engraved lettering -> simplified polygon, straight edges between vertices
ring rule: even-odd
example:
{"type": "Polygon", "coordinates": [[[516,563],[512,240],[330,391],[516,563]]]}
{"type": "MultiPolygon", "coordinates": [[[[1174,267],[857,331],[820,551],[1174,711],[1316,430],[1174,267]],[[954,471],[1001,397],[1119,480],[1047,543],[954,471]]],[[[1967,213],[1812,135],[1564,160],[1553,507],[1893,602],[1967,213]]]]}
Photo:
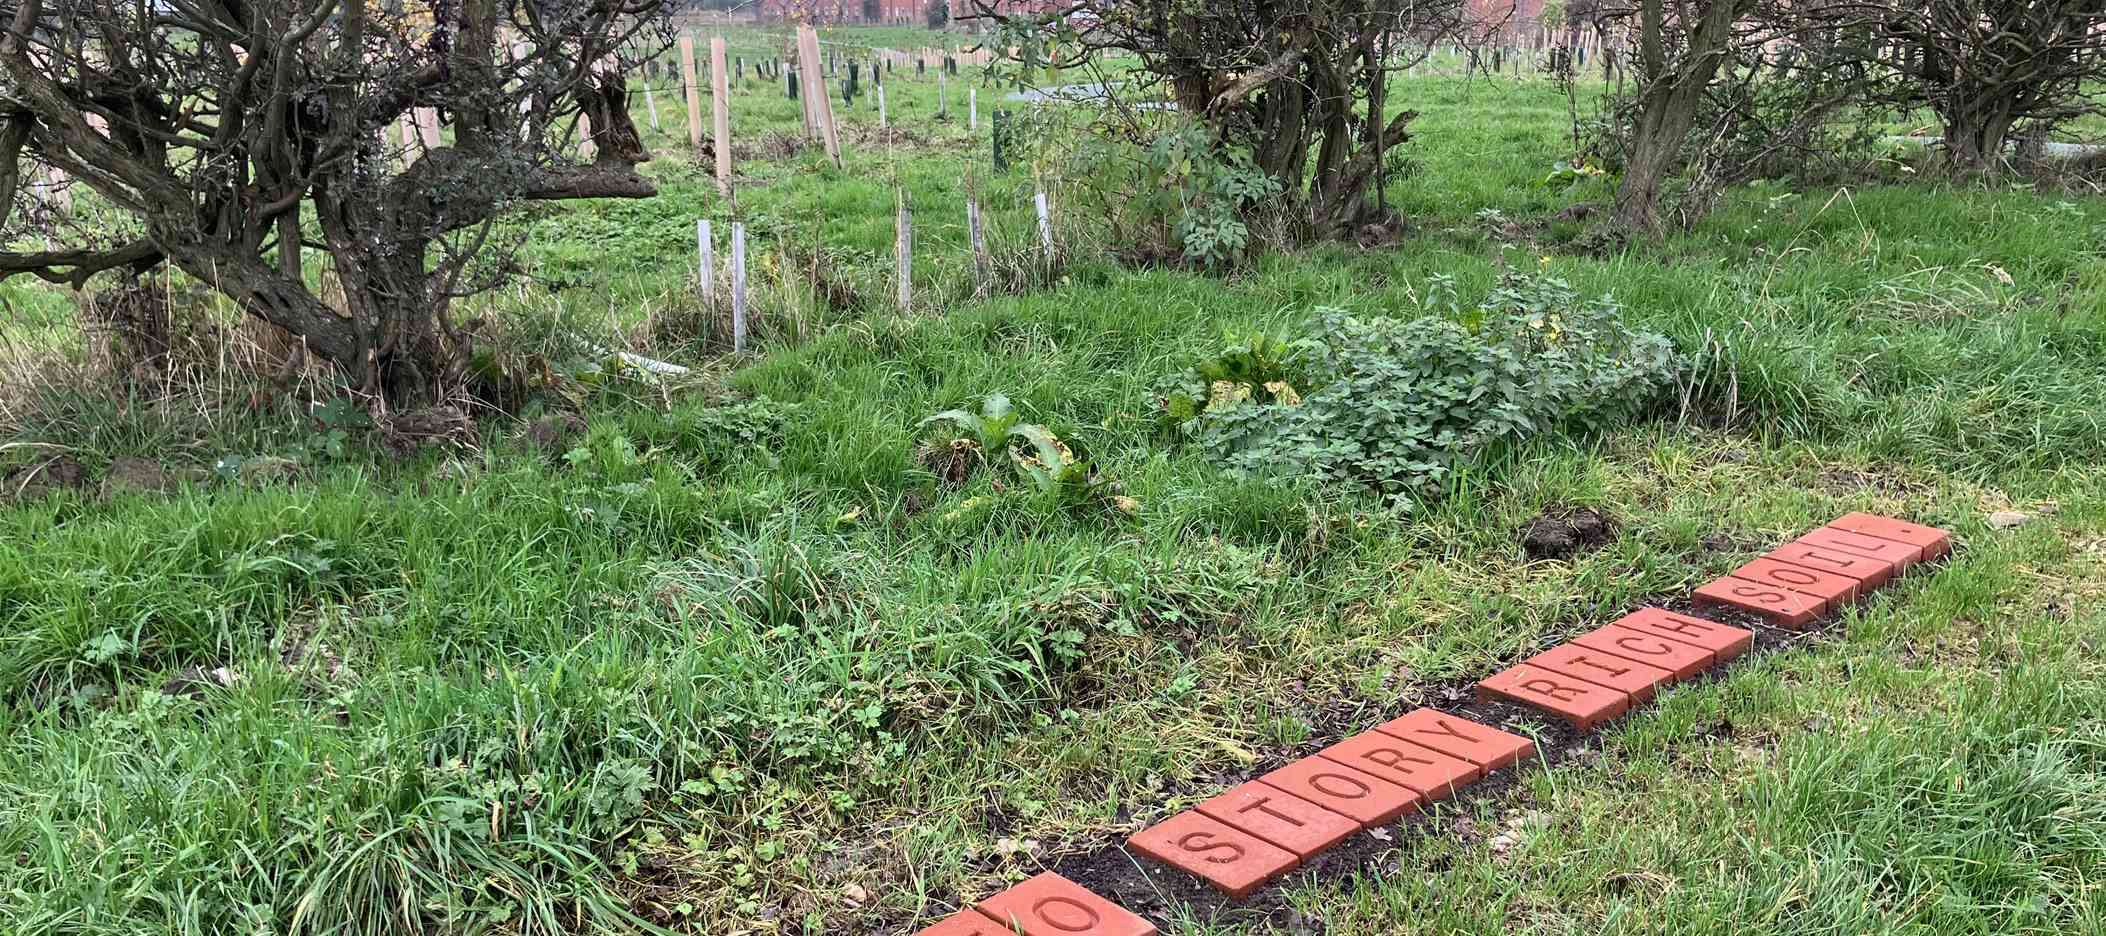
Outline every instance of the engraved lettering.
{"type": "Polygon", "coordinates": [[[1588,666],[1604,672],[1616,677],[1620,677],[1633,672],[1628,666],[1617,666],[1599,662],[1581,653],[1571,658],[1571,663],[1588,666]]]}
{"type": "Polygon", "coordinates": [[[1271,798],[1267,796],[1256,800],[1238,810],[1239,813],[1246,813],[1252,810],[1259,810],[1274,818],[1297,827],[1305,826],[1305,823],[1287,814],[1278,811],[1268,806],[1271,798]]]}
{"type": "Polygon", "coordinates": [[[1368,785],[1354,778],[1337,774],[1324,773],[1312,775],[1309,780],[1309,786],[1328,795],[1342,799],[1358,799],[1368,797],[1373,791],[1368,785]],[[1326,780],[1334,780],[1344,784],[1349,784],[1352,792],[1348,793],[1335,790],[1323,783],[1326,780]]]}
{"type": "Polygon", "coordinates": [[[1062,932],[1081,933],[1099,925],[1100,917],[1096,911],[1074,899],[1062,896],[1053,896],[1040,899],[1033,905],[1032,912],[1041,922],[1062,932]]]}
{"type": "Polygon", "coordinates": [[[1231,864],[1242,859],[1247,854],[1241,845],[1231,842],[1221,842],[1213,841],[1213,833],[1204,831],[1195,831],[1180,837],[1176,844],[1184,850],[1204,855],[1206,862],[1221,864],[1231,864]],[[1226,857],[1209,852],[1219,852],[1224,850],[1228,853],[1226,857]]]}
{"type": "Polygon", "coordinates": [[[1434,762],[1429,759],[1386,748],[1375,748],[1361,755],[1363,758],[1393,769],[1408,773],[1414,772],[1415,768],[1403,765],[1407,762],[1427,766],[1433,766],[1434,762]]]}
{"type": "Polygon", "coordinates": [[[1749,598],[1763,604],[1777,604],[1787,602],[1787,597],[1783,593],[1747,586],[1736,586],[1731,589],[1732,594],[1739,597],[1749,598]]]}
{"type": "Polygon", "coordinates": [[[1769,578],[1785,583],[1806,586],[1816,585],[1820,579],[1812,573],[1802,570],[1778,567],[1768,570],[1766,574],[1769,578]]]}
{"type": "Polygon", "coordinates": [[[1552,680],[1538,678],[1520,682],[1520,688],[1541,694],[1560,701],[1572,701],[1585,693],[1581,688],[1564,686],[1552,680]]]}
{"type": "Polygon", "coordinates": [[[1414,729],[1422,733],[1452,737],[1468,743],[1479,743],[1479,739],[1458,731],[1448,720],[1436,718],[1435,723],[1440,730],[1425,728],[1414,729]]]}
{"type": "Polygon", "coordinates": [[[1653,624],[1657,628],[1671,632],[1692,636],[1699,636],[1710,631],[1710,627],[1690,619],[1670,615],[1664,622],[1653,624]]]}
{"type": "Polygon", "coordinates": [[[1614,642],[1620,648],[1636,653],[1651,655],[1668,655],[1672,653],[1673,646],[1664,641],[1656,640],[1652,641],[1657,645],[1657,649],[1650,649],[1636,645],[1632,641],[1646,640],[1649,638],[1627,637],[1617,637],[1614,642]]]}

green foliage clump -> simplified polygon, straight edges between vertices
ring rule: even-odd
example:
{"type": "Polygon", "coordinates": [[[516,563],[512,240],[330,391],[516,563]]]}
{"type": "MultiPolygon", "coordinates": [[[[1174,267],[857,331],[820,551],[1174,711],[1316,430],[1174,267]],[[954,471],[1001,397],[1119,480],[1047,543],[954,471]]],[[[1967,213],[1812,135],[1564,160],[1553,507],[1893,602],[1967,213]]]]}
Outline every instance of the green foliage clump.
{"type": "Polygon", "coordinates": [[[1044,426],[1023,421],[1004,394],[989,395],[978,412],[962,409],[947,410],[921,420],[922,427],[945,422],[966,434],[933,451],[970,452],[983,462],[992,452],[1006,451],[1024,479],[1046,500],[1065,508],[1077,508],[1105,502],[1128,514],[1138,509],[1131,499],[1119,495],[1117,482],[1099,472],[1095,463],[1044,426]],[[1016,443],[1022,443],[1026,450],[1019,451],[1016,443]]]}
{"type": "Polygon", "coordinates": [[[1261,338],[1236,343],[1228,352],[1195,368],[1183,385],[1165,398],[1177,431],[1233,469],[1254,474],[1288,473],[1364,483],[1395,500],[1426,492],[1446,479],[1457,464],[1490,448],[1565,425],[1599,425],[1626,418],[1655,398],[1677,369],[1677,356],[1665,337],[1629,328],[1616,301],[1606,296],[1584,301],[1567,282],[1542,276],[1508,276],[1477,308],[1461,310],[1448,280],[1436,280],[1432,298],[1447,311],[1409,320],[1358,317],[1336,308],[1317,309],[1307,337],[1291,343],[1261,338]]]}

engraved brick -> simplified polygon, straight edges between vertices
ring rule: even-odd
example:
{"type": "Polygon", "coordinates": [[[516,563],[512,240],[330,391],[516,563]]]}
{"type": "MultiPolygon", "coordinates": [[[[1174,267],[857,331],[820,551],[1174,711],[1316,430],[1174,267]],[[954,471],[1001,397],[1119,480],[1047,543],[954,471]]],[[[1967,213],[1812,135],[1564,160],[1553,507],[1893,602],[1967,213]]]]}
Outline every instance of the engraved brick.
{"type": "Polygon", "coordinates": [[[1386,823],[1417,808],[1423,798],[1412,790],[1321,757],[1308,757],[1259,778],[1261,782],[1355,820],[1365,826],[1386,823]]]}
{"type": "Polygon", "coordinates": [[[1358,822],[1271,786],[1252,780],[1196,806],[1200,812],[1282,848],[1305,860],[1329,848],[1361,828],[1358,822]]]}
{"type": "Polygon", "coordinates": [[[1765,558],[1808,569],[1846,576],[1860,582],[1860,594],[1887,582],[1895,571],[1893,565],[1883,560],[1839,551],[1803,542],[1794,542],[1767,553],[1765,558]]]}
{"type": "Polygon", "coordinates": [[[1480,768],[1470,762],[1404,741],[1379,731],[1368,731],[1320,751],[1318,755],[1408,788],[1420,794],[1428,803],[1442,799],[1481,776],[1480,768]]]}
{"type": "Polygon", "coordinates": [[[1748,630],[1654,608],[1644,608],[1613,622],[1612,626],[1697,647],[1713,654],[1716,662],[1722,663],[1737,657],[1751,647],[1754,634],[1748,630]]]}
{"type": "Polygon", "coordinates": [[[1914,545],[1839,529],[1824,527],[1813,531],[1799,538],[1798,542],[1885,561],[1898,572],[1918,561],[1922,555],[1922,549],[1914,545]]]}
{"type": "Polygon", "coordinates": [[[1861,512],[1853,512],[1828,525],[1832,528],[1901,542],[1921,548],[1925,560],[1939,558],[1950,553],[1951,541],[1949,532],[1938,528],[1915,524],[1900,520],[1861,512]]]}
{"type": "Polygon", "coordinates": [[[1480,682],[1479,693],[1482,698],[1504,700],[1544,710],[1565,719],[1581,730],[1587,730],[1604,720],[1620,715],[1629,708],[1629,695],[1525,664],[1521,664],[1480,682]]]}
{"type": "Polygon", "coordinates": [[[1765,557],[1754,560],[1733,572],[1734,577],[1793,591],[1820,599],[1825,610],[1838,610],[1859,597],[1861,585],[1858,580],[1847,576],[1805,568],[1765,557]]]}
{"type": "Polygon", "coordinates": [[[1159,931],[1147,921],[1053,872],[1044,872],[977,904],[975,908],[998,923],[997,933],[1031,936],[1154,936],[1159,931]]]}
{"type": "Polygon", "coordinates": [[[1487,772],[1535,755],[1535,745],[1531,739],[1429,708],[1421,708],[1378,726],[1376,730],[1470,762],[1487,772]]]}
{"type": "Polygon", "coordinates": [[[1715,659],[1712,653],[1701,648],[1631,631],[1611,625],[1605,626],[1574,638],[1570,644],[1636,662],[1645,663],[1670,672],[1672,682],[1687,679],[1710,667],[1715,659]]]}
{"type": "Polygon", "coordinates": [[[1769,585],[1728,576],[1700,587],[1693,592],[1696,601],[1730,607],[1757,615],[1779,626],[1798,629],[1812,622],[1824,608],[1824,603],[1817,598],[1769,585]]]}
{"type": "Polygon", "coordinates": [[[1008,936],[1009,931],[1002,928],[989,917],[977,911],[967,909],[920,931],[915,936],[1008,936]]]}
{"type": "Polygon", "coordinates": [[[1636,704],[1651,699],[1658,687],[1675,679],[1672,671],[1568,642],[1523,662],[1530,665],[1624,693],[1636,704]]]}
{"type": "Polygon", "coordinates": [[[1242,899],[1270,879],[1295,867],[1299,859],[1292,853],[1195,811],[1187,811],[1131,837],[1128,844],[1133,851],[1201,878],[1231,898],[1242,899]]]}

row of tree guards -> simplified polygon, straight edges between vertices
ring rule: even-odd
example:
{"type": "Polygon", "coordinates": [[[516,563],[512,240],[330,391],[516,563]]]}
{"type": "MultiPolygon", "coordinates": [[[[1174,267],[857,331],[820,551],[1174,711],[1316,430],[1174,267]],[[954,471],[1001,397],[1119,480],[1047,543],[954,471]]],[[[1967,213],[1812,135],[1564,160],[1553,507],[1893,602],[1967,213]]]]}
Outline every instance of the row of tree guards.
{"type": "MultiPolygon", "coordinates": [[[[730,239],[730,301],[733,353],[744,353],[748,324],[747,234],[744,222],[732,221],[730,239]]],[[[896,189],[895,273],[897,282],[897,302],[901,312],[913,309],[914,223],[912,209],[903,189],[896,189]]],[[[985,298],[993,288],[993,260],[987,244],[984,217],[978,198],[968,192],[965,203],[969,243],[973,258],[976,298],[985,298]]],[[[696,221],[698,289],[705,308],[714,313],[720,306],[714,224],[706,218],[696,221]]],[[[1033,194],[1042,259],[1050,269],[1057,255],[1051,216],[1051,202],[1043,188],[1033,194]]]]}
{"type": "MultiPolygon", "coordinates": [[[[786,95],[800,101],[806,137],[823,145],[828,159],[839,169],[842,163],[838,125],[826,83],[845,61],[849,80],[842,88],[844,100],[852,103],[862,73],[859,60],[825,52],[814,28],[800,25],[790,43],[790,60],[755,61],[752,68],[757,78],[781,77],[786,95]]],[[[746,71],[744,59],[732,62],[722,35],[707,40],[715,182],[727,201],[732,195],[729,94],[734,77],[746,71]]],[[[942,112],[949,112],[948,83],[961,59],[985,65],[991,57],[986,48],[964,53],[871,49],[870,70],[881,129],[890,127],[882,67],[912,64],[923,75],[932,59],[936,61],[942,112]]],[[[733,220],[729,238],[729,300],[734,354],[745,351],[749,322],[746,225],[733,220]]],[[[699,153],[704,142],[700,64],[696,39],[683,33],[676,41],[690,146],[699,153]]],[[[899,309],[913,308],[914,217],[905,189],[896,187],[895,268],[899,309]]],[[[976,298],[992,292],[994,264],[987,243],[984,212],[977,197],[969,191],[965,200],[968,239],[973,258],[976,298]]],[[[706,218],[696,220],[697,268],[701,300],[712,313],[721,306],[714,224],[706,218]]],[[[429,149],[440,145],[439,119],[435,110],[420,108],[405,116],[401,131],[404,146],[420,141],[429,149]]],[[[1051,201],[1042,187],[1033,194],[1039,246],[1049,267],[1056,257],[1051,201]]],[[[994,112],[993,161],[998,172],[1007,165],[1006,113],[994,112]]],[[[651,80],[657,68],[647,63],[642,81],[649,122],[655,131],[661,127],[651,80]]],[[[1599,50],[1600,37],[1576,36],[1577,41],[1558,51],[1574,51],[1582,64],[1589,51],[1599,50]]],[[[977,89],[968,88],[968,129],[977,133],[979,122],[977,89]]],[[[593,156],[592,130],[581,116],[579,150],[585,159],[593,156]]],[[[1495,50],[1490,65],[1496,71],[1506,63],[1495,50]]],[[[1471,50],[1472,70],[1483,66],[1471,50]]],[[[1506,60],[1519,64],[1524,57],[1516,53],[1506,60]]]]}

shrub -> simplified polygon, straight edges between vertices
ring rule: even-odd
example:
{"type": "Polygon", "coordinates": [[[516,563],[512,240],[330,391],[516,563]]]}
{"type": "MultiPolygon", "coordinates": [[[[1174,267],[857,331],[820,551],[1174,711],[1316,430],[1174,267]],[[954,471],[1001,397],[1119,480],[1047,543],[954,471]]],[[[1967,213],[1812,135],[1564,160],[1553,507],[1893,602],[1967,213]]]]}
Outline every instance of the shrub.
{"type": "Polygon", "coordinates": [[[1316,310],[1307,336],[1263,370],[1262,378],[1289,391],[1260,394],[1261,387],[1201,375],[1225,373],[1221,362],[1250,354],[1251,345],[1238,343],[1222,359],[1201,364],[1165,402],[1180,433],[1239,473],[1308,475],[1366,483],[1399,504],[1440,484],[1458,464],[1491,447],[1564,426],[1605,424],[1637,413],[1669,384],[1678,360],[1665,337],[1631,329],[1611,297],[1582,301],[1573,287],[1553,277],[1509,276],[1475,309],[1458,309],[1447,280],[1436,281],[1435,299],[1445,298],[1450,311],[1409,320],[1358,317],[1334,308],[1316,310]]]}

